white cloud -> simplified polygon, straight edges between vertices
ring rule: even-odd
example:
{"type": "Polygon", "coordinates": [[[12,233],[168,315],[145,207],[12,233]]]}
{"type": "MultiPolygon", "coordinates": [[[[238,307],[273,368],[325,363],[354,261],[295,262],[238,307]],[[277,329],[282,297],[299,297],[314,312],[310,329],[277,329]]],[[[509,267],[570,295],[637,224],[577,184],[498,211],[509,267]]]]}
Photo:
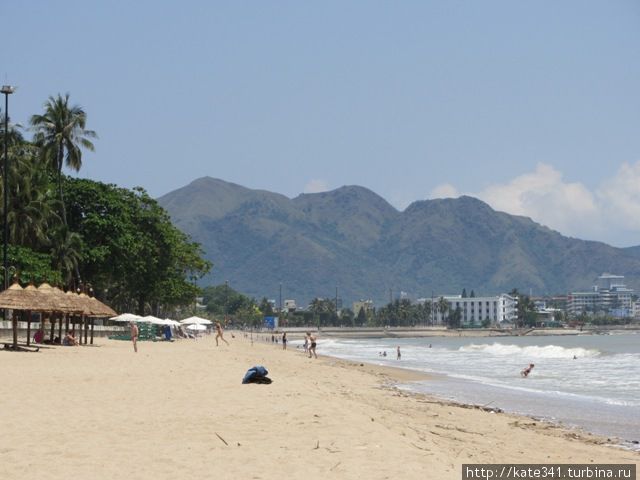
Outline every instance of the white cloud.
{"type": "Polygon", "coordinates": [[[329,188],[325,180],[319,179],[313,179],[307,183],[304,188],[303,193],[318,193],[327,191],[329,188]]]}
{"type": "MultiPolygon", "coordinates": [[[[625,163],[609,178],[604,179],[599,186],[592,191],[582,183],[565,181],[562,173],[549,164],[539,163],[534,171],[521,175],[505,183],[492,185],[479,192],[471,192],[467,194],[481,199],[497,210],[512,214],[526,216],[565,235],[588,239],[601,240],[614,245],[625,246],[640,244],[640,161],[634,164],[625,163]]],[[[435,187],[431,197],[458,196],[458,192],[454,186],[446,184],[435,187]]]]}
{"type": "Polygon", "coordinates": [[[460,196],[460,194],[456,188],[452,185],[448,183],[439,185],[432,190],[429,195],[429,198],[456,198],[460,196]]]}
{"type": "MultiPolygon", "coordinates": [[[[634,230],[640,234],[640,162],[631,165],[625,162],[613,177],[604,181],[596,191],[597,195],[605,210],[605,214],[611,223],[634,230]]],[[[640,235],[635,243],[640,244],[640,235]]]]}
{"type": "Polygon", "coordinates": [[[561,172],[551,166],[542,163],[537,165],[536,171],[516,177],[508,183],[492,185],[476,195],[489,204],[495,209],[513,214],[527,216],[556,230],[572,235],[585,230],[585,225],[589,225],[588,230],[599,229],[601,221],[600,212],[593,194],[583,184],[575,182],[564,182],[561,172]]]}

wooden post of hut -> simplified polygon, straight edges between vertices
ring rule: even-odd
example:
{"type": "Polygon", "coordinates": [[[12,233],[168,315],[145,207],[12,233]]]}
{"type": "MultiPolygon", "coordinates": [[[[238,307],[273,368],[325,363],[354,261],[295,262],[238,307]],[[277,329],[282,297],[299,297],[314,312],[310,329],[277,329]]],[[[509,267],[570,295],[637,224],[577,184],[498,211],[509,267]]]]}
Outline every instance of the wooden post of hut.
{"type": "Polygon", "coordinates": [[[84,316],[83,319],[84,337],[84,342],[85,346],[87,344],[88,336],[88,320],[87,316],[84,316]]]}
{"type": "Polygon", "coordinates": [[[94,328],[95,320],[92,316],[91,321],[91,327],[90,340],[90,344],[93,345],[94,341],[94,328]]]}
{"type": "Polygon", "coordinates": [[[55,318],[53,313],[52,312],[49,316],[49,318],[51,325],[50,340],[53,345],[53,343],[55,332],[55,318]]]}
{"type": "Polygon", "coordinates": [[[65,331],[69,331],[69,316],[67,313],[65,316],[65,331]]]}
{"type": "Polygon", "coordinates": [[[17,350],[18,338],[18,331],[17,333],[18,325],[17,321],[18,323],[16,312],[16,310],[12,310],[12,318],[13,340],[13,346],[14,350],[17,350]]]}
{"type": "Polygon", "coordinates": [[[59,331],[58,338],[59,338],[61,343],[62,343],[62,327],[63,315],[65,315],[61,313],[59,314],[58,327],[58,333],[59,331]]]}
{"type": "Polygon", "coordinates": [[[23,314],[26,313],[27,317],[27,338],[26,345],[29,346],[31,342],[31,311],[27,310],[26,312],[23,312],[23,314]]]}

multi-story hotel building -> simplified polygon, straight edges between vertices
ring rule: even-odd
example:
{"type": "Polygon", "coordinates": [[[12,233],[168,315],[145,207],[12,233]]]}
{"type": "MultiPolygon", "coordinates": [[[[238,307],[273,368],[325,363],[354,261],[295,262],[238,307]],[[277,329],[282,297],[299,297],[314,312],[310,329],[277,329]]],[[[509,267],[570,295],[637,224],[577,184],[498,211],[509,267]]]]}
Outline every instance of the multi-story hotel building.
{"type": "Polygon", "coordinates": [[[497,296],[483,297],[462,297],[461,295],[451,296],[441,296],[435,297],[433,301],[436,306],[434,314],[435,324],[441,324],[446,323],[445,320],[449,314],[459,308],[461,315],[461,321],[462,325],[480,325],[487,320],[492,324],[498,324],[502,322],[515,322],[517,315],[517,298],[511,296],[506,294],[502,294],[497,296]],[[447,312],[440,312],[437,307],[440,298],[444,298],[448,305],[447,312]]]}
{"type": "Polygon", "coordinates": [[[627,287],[624,283],[624,276],[604,273],[597,278],[596,282],[591,291],[577,292],[572,292],[568,294],[567,301],[567,310],[569,314],[576,315],[584,313],[607,313],[612,310],[621,311],[626,311],[631,317],[633,304],[632,297],[635,291],[627,287]]]}

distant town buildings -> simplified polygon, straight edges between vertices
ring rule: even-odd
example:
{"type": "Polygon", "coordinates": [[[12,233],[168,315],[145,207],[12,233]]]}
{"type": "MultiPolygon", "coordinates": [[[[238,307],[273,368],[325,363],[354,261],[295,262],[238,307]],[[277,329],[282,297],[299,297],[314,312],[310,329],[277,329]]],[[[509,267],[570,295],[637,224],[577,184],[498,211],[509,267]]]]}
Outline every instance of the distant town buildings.
{"type": "Polygon", "coordinates": [[[604,273],[596,279],[596,283],[590,291],[576,292],[569,293],[567,297],[567,312],[571,315],[606,313],[617,317],[628,317],[633,315],[633,300],[634,290],[627,287],[624,283],[624,276],[604,273]]]}
{"type": "Polygon", "coordinates": [[[297,308],[295,300],[291,299],[286,299],[284,302],[284,307],[285,311],[292,312],[296,312],[297,308]]]}

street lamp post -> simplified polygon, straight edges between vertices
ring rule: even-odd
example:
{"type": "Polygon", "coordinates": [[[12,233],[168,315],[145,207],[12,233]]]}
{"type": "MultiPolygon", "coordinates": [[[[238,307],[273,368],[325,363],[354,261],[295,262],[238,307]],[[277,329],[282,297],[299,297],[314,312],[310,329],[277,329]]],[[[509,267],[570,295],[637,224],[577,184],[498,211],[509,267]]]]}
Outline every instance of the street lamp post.
{"type": "Polygon", "coordinates": [[[225,300],[224,319],[225,325],[226,325],[228,314],[228,282],[229,284],[228,280],[225,280],[225,300]]]}
{"type": "MultiPolygon", "coordinates": [[[[3,285],[6,290],[8,287],[8,260],[7,256],[8,244],[8,164],[8,138],[9,134],[8,127],[8,98],[15,90],[14,86],[4,85],[0,90],[0,91],[5,97],[5,110],[4,133],[4,151],[3,174],[3,190],[4,188],[3,203],[4,210],[3,219],[4,226],[3,231],[3,256],[4,278],[3,285]]],[[[6,309],[3,318],[6,320],[6,309]]]]}
{"type": "MultiPolygon", "coordinates": [[[[8,159],[8,96],[14,92],[15,88],[11,86],[5,85],[1,87],[0,92],[5,95],[5,110],[4,133],[4,151],[3,174],[3,187],[4,191],[3,198],[3,205],[4,209],[3,216],[4,227],[3,232],[3,286],[6,291],[8,284],[9,274],[7,253],[8,245],[8,159]]],[[[13,348],[17,350],[17,322],[14,318],[13,327],[13,348]]],[[[3,321],[6,321],[7,314],[7,310],[3,308],[3,321]]]]}

